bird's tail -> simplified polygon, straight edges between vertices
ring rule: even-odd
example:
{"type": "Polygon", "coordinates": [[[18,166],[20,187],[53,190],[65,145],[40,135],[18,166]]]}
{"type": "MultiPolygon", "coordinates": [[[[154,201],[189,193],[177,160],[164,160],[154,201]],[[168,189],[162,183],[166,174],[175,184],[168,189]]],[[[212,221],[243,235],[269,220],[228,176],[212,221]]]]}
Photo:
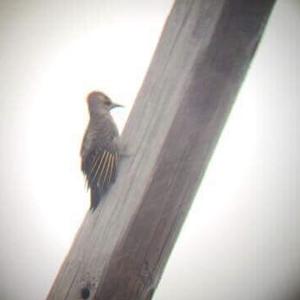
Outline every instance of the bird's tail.
{"type": "Polygon", "coordinates": [[[96,209],[100,201],[101,197],[101,193],[100,189],[95,189],[95,188],[93,189],[92,187],[91,192],[91,204],[90,208],[93,212],[96,209]]]}

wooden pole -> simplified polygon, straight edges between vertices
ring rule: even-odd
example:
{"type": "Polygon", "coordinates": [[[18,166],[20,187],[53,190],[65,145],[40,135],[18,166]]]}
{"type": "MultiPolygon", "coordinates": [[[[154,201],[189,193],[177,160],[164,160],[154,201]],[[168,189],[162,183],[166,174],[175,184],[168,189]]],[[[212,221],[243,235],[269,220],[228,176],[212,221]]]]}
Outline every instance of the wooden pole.
{"type": "Polygon", "coordinates": [[[165,27],[150,67],[125,128],[122,138],[130,155],[123,159],[116,182],[94,213],[88,212],[69,253],[58,275],[48,296],[47,300],[78,299],[119,300],[138,300],[151,299],[173,246],[193,199],[227,117],[252,58],[274,3],[274,0],[207,0],[187,1],[177,0],[174,5],[165,27]]]}

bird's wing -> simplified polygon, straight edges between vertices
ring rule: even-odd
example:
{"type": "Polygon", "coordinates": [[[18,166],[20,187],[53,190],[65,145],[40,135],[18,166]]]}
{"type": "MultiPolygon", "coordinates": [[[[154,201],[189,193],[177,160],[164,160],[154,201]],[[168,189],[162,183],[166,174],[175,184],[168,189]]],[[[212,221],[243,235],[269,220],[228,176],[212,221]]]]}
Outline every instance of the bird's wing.
{"type": "Polygon", "coordinates": [[[86,176],[88,187],[92,189],[95,189],[102,193],[106,191],[110,184],[114,182],[116,177],[117,166],[119,158],[119,153],[112,149],[98,148],[93,151],[87,155],[87,156],[82,162],[82,171],[86,176]]]}

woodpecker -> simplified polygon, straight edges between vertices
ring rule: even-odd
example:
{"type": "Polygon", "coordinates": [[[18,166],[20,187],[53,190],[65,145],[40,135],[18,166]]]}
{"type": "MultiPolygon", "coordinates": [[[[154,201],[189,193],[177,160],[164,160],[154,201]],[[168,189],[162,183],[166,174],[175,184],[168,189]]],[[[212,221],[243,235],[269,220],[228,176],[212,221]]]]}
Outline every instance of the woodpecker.
{"type": "Polygon", "coordinates": [[[116,126],[110,113],[110,110],[117,107],[121,107],[121,105],[112,102],[110,98],[100,91],[92,91],[87,97],[87,101],[90,118],[89,123],[85,132],[82,143],[80,152],[81,158],[81,169],[86,178],[88,188],[91,190],[91,204],[90,209],[94,211],[101,199],[101,198],[115,180],[120,156],[119,141],[119,134],[116,126]]]}

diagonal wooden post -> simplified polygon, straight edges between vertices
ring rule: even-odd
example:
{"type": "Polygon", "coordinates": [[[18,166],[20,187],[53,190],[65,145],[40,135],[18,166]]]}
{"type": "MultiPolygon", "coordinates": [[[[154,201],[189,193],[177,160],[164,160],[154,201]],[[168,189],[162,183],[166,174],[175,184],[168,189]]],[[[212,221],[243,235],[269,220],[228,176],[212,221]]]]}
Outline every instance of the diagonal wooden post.
{"type": "Polygon", "coordinates": [[[123,159],[116,183],[94,213],[88,212],[81,228],[48,296],[47,300],[78,299],[119,300],[136,300],[151,299],[182,224],[198,187],[221,131],[255,51],[274,3],[274,0],[205,0],[185,1],[177,0],[168,19],[149,70],[125,128],[122,138],[130,155],[123,159]]]}

